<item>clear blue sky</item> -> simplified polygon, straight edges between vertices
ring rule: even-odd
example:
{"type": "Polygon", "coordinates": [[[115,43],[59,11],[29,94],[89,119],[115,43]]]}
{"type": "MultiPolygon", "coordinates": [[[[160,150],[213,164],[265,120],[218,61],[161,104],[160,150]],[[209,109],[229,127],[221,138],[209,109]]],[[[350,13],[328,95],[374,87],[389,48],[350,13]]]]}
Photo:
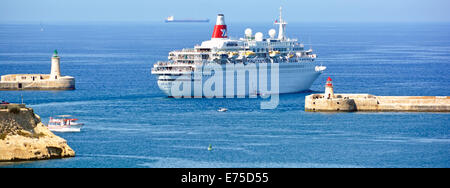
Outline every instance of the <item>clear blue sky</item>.
{"type": "Polygon", "coordinates": [[[173,15],[179,18],[209,18],[214,20],[217,13],[224,13],[228,22],[249,21],[254,22],[272,20],[278,15],[278,8],[282,4],[286,18],[289,22],[450,22],[450,0],[0,0],[0,22],[84,22],[88,21],[125,22],[139,22],[160,21],[169,15],[173,15]]]}

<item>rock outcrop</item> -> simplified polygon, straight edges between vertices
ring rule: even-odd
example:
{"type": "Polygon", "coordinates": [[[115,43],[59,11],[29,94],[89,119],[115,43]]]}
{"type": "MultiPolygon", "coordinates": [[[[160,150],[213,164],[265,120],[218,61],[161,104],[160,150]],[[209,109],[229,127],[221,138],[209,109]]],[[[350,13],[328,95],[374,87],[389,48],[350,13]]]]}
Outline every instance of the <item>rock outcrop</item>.
{"type": "Polygon", "coordinates": [[[75,156],[75,152],[68,146],[66,140],[63,139],[53,134],[41,121],[40,117],[34,113],[32,108],[28,108],[23,105],[10,104],[8,105],[1,105],[0,110],[0,161],[40,160],[56,158],[71,157],[75,156]]]}

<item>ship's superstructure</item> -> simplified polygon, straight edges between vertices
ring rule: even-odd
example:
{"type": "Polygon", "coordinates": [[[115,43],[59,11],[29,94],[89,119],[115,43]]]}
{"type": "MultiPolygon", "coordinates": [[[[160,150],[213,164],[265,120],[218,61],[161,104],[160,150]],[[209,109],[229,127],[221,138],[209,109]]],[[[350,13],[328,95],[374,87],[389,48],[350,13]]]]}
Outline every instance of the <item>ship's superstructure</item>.
{"type": "MultiPolygon", "coordinates": [[[[228,38],[227,26],[223,14],[218,15],[211,39],[193,47],[195,48],[171,51],[168,57],[169,61],[163,61],[155,63],[151,72],[158,76],[158,85],[168,96],[176,97],[181,94],[173,92],[179,90],[180,81],[184,83],[185,88],[187,83],[192,91],[190,93],[191,97],[209,97],[204,91],[194,91],[196,88],[205,87],[205,82],[211,78],[213,72],[215,76],[222,77],[219,84],[217,83],[212,87],[217,91],[224,96],[257,95],[265,93],[258,84],[252,84],[252,73],[256,73],[255,78],[257,81],[261,81],[260,70],[252,71],[252,69],[258,69],[263,66],[267,68],[272,76],[278,77],[277,82],[278,88],[274,89],[274,83],[269,82],[267,87],[272,89],[270,93],[293,93],[308,90],[309,88],[326,67],[318,65],[316,61],[316,56],[311,49],[307,49],[296,39],[291,39],[286,36],[286,23],[282,16],[280,7],[280,17],[275,23],[279,26],[278,35],[275,29],[269,30],[269,38],[264,38],[264,33],[258,32],[254,34],[251,29],[246,29],[244,37],[239,39],[232,39],[228,38]],[[244,75],[244,79],[239,79],[238,73],[229,73],[230,71],[239,72],[239,69],[245,69],[249,75],[244,75]],[[228,90],[235,88],[245,88],[245,92],[233,91],[228,90]],[[208,66],[216,67],[212,72],[208,66]],[[222,70],[222,73],[218,74],[217,70],[222,70]],[[230,81],[234,82],[232,84],[226,83],[230,81]]],[[[186,92],[181,97],[190,97],[186,92]]]]}

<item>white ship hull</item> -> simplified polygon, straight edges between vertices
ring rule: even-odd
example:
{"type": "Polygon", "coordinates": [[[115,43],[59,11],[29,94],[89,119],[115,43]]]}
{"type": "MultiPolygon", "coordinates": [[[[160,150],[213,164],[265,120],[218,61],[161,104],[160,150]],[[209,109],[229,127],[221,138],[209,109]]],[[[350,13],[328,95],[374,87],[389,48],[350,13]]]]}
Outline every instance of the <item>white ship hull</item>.
{"type": "Polygon", "coordinates": [[[79,126],[48,126],[48,129],[53,132],[80,132],[82,127],[81,125],[79,126]]]}
{"type": "MultiPolygon", "coordinates": [[[[323,70],[317,70],[316,63],[311,62],[307,63],[280,63],[278,67],[278,74],[267,71],[267,89],[263,90],[259,87],[262,83],[259,83],[259,71],[255,71],[257,75],[255,84],[250,84],[250,77],[248,72],[244,79],[240,79],[238,82],[238,76],[235,75],[227,79],[227,72],[224,65],[223,68],[222,91],[219,97],[244,97],[271,94],[276,94],[295,93],[309,90],[314,81],[316,80],[323,70]],[[278,80],[278,91],[271,86],[278,80]],[[238,92],[239,88],[245,88],[245,91],[238,92]],[[273,81],[273,77],[279,77],[273,81]],[[231,81],[232,83],[227,83],[231,81]]],[[[205,86],[206,81],[212,78],[210,75],[205,75],[201,72],[197,71],[197,72],[182,74],[160,74],[158,77],[158,86],[167,96],[172,97],[217,97],[219,96],[210,96],[207,92],[201,91],[199,93],[198,89],[202,90],[205,86]],[[190,88],[190,92],[178,92],[186,86],[182,84],[189,85],[186,87],[190,88]],[[196,73],[202,76],[195,76],[196,73]]],[[[259,68],[258,63],[255,67],[259,68]]],[[[234,70],[234,72],[238,72],[238,70],[234,70]]]]}
{"type": "Polygon", "coordinates": [[[151,73],[158,76],[158,86],[168,97],[182,97],[189,98],[196,97],[237,98],[249,96],[250,98],[275,94],[294,93],[308,90],[316,79],[327,68],[316,64],[317,55],[310,49],[305,49],[303,44],[299,43],[297,39],[291,39],[286,36],[286,23],[282,17],[281,7],[279,20],[274,24],[279,25],[278,36],[275,29],[269,30],[269,37],[265,38],[262,32],[255,33],[248,27],[244,32],[244,38],[234,39],[228,38],[227,27],[223,14],[218,14],[215,26],[210,40],[204,41],[200,45],[196,45],[192,48],[176,50],[169,52],[168,61],[160,61],[154,64],[151,73]]]}

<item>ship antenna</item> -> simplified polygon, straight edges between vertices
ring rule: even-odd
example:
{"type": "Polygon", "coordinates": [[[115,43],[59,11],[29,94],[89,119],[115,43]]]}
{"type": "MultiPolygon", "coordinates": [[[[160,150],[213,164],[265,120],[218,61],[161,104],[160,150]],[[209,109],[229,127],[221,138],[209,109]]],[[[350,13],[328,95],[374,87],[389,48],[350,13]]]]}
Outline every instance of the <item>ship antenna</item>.
{"type": "Polygon", "coordinates": [[[308,38],[309,41],[308,41],[310,45],[310,49],[312,49],[311,37],[309,35],[308,38]]]}
{"type": "Polygon", "coordinates": [[[285,28],[287,23],[283,20],[282,15],[282,8],[280,5],[280,18],[279,16],[280,21],[275,24],[278,24],[279,25],[278,38],[278,40],[284,40],[286,39],[285,32],[285,28]]]}
{"type": "Polygon", "coordinates": [[[282,6],[280,6],[280,17],[279,15],[280,22],[284,22],[282,20],[282,6]]]}

